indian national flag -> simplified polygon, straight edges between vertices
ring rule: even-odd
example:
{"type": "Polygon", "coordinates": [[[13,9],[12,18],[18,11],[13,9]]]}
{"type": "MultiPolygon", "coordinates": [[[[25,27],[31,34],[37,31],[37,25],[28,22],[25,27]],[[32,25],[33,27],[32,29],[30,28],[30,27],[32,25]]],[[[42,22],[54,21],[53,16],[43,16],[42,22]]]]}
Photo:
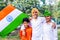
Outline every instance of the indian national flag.
{"type": "Polygon", "coordinates": [[[0,36],[6,36],[7,35],[19,26],[22,22],[23,18],[28,17],[28,15],[20,11],[11,5],[9,5],[6,7],[1,11],[0,12],[0,36]]]}

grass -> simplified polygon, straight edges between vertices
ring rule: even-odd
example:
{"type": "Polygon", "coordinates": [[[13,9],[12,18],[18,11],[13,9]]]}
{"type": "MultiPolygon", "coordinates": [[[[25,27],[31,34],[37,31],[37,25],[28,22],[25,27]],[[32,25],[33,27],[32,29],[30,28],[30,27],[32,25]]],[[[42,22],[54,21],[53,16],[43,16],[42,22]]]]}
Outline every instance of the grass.
{"type": "Polygon", "coordinates": [[[0,40],[20,40],[19,37],[20,36],[12,36],[8,37],[8,36],[4,38],[0,37],[0,40]]]}
{"type": "MultiPolygon", "coordinates": [[[[0,40],[20,40],[19,35],[15,36],[8,36],[4,38],[0,37],[0,40]]],[[[58,40],[60,40],[60,29],[58,29],[58,40]]]]}

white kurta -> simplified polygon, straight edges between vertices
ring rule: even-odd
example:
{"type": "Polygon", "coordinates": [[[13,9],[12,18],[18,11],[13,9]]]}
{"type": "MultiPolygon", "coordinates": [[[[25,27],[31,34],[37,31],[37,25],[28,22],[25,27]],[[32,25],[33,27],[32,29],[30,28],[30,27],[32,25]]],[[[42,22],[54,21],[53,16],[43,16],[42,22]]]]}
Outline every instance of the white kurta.
{"type": "Polygon", "coordinates": [[[54,31],[52,27],[52,23],[49,24],[45,23],[44,23],[42,27],[43,27],[43,40],[54,40],[54,31]]]}
{"type": "Polygon", "coordinates": [[[33,30],[32,33],[32,40],[42,40],[42,26],[41,26],[44,20],[43,21],[43,17],[38,17],[36,20],[34,19],[31,20],[32,30],[33,30]]]}
{"type": "MultiPolygon", "coordinates": [[[[32,40],[43,40],[42,34],[43,36],[43,31],[42,26],[46,21],[44,17],[39,17],[35,20],[33,19],[29,22],[31,22],[32,32],[33,30],[32,35],[32,40]]],[[[25,29],[23,25],[21,26],[21,30],[25,29]]],[[[55,35],[58,33],[55,33],[56,31],[54,30],[55,35]]],[[[56,35],[55,37],[57,38],[56,35]]],[[[52,22],[53,22],[53,21],[52,20],[52,22]]]]}
{"type": "MultiPolygon", "coordinates": [[[[57,29],[57,25],[55,29],[53,29],[54,35],[54,40],[58,40],[58,36],[57,29]]],[[[55,23],[52,19],[51,22],[54,22],[55,23]]]]}
{"type": "Polygon", "coordinates": [[[57,28],[57,26],[55,30],[54,28],[54,40],[58,40],[58,37],[57,28]]]}
{"type": "MultiPolygon", "coordinates": [[[[54,35],[54,40],[58,40],[58,36],[57,29],[57,25],[55,29],[53,29],[54,35]]],[[[52,19],[51,22],[54,22],[55,23],[52,19]]]]}

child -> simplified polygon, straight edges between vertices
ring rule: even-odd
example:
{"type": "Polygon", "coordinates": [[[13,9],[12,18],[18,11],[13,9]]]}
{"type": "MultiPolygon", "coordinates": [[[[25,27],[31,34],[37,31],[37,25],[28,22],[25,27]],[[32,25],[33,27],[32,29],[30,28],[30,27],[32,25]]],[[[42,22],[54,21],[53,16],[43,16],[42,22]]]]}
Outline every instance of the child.
{"type": "Polygon", "coordinates": [[[30,22],[28,18],[24,18],[23,20],[23,24],[25,28],[26,29],[20,30],[20,36],[21,40],[31,40],[32,34],[32,29],[29,24],[30,22]]]}
{"type": "Polygon", "coordinates": [[[47,10],[45,14],[44,12],[45,20],[46,18],[46,23],[43,24],[43,40],[55,40],[54,33],[54,28],[55,30],[56,26],[52,26],[56,23],[51,22],[51,13],[48,11],[47,10]]]}

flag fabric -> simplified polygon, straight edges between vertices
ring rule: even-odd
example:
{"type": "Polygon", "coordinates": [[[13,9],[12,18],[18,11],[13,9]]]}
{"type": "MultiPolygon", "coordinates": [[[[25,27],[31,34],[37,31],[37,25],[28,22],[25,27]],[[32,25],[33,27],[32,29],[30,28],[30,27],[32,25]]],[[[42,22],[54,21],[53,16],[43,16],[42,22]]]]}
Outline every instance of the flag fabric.
{"type": "Polygon", "coordinates": [[[0,12],[0,36],[5,36],[9,34],[10,33],[19,26],[22,22],[23,18],[28,17],[28,15],[20,11],[11,5],[9,5],[6,7],[1,11],[0,12]]]}

